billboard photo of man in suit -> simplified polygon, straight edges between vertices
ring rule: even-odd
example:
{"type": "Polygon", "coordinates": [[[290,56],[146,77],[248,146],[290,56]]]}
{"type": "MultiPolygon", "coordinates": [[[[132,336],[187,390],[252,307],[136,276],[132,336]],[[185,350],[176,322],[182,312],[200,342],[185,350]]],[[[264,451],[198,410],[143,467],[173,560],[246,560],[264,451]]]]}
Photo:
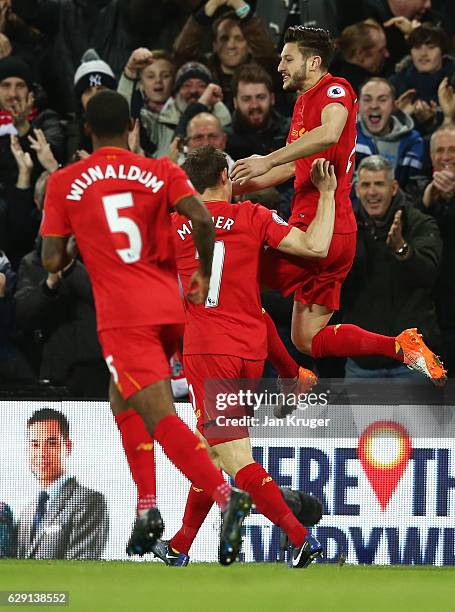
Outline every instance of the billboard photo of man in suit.
{"type": "Polygon", "coordinates": [[[27,441],[28,457],[31,469],[39,484],[40,492],[21,512],[16,526],[17,534],[17,558],[52,559],[101,559],[108,537],[109,523],[106,500],[103,494],[81,485],[76,478],[67,474],[66,465],[72,449],[68,420],[64,414],[51,408],[44,408],[34,412],[27,422],[27,441]]]}

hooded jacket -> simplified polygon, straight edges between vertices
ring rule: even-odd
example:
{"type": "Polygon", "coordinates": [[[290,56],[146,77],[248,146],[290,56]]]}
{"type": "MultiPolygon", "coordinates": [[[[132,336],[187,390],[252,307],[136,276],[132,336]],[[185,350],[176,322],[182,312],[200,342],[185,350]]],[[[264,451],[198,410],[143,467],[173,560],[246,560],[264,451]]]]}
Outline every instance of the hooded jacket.
{"type": "MultiPolygon", "coordinates": [[[[358,227],[356,255],[353,266],[343,286],[342,295],[343,322],[357,325],[369,331],[395,337],[406,328],[417,327],[432,348],[436,350],[440,342],[440,334],[432,291],[437,280],[442,251],[442,243],[437,225],[433,218],[414,208],[400,189],[394,198],[384,220],[373,220],[361,206],[356,216],[358,227]],[[386,244],[386,239],[397,210],[402,210],[403,237],[411,249],[411,257],[404,261],[398,259],[386,244]]],[[[353,359],[361,368],[371,369],[396,367],[398,363],[384,357],[374,356],[353,359]]]]}
{"type": "Polygon", "coordinates": [[[379,136],[369,132],[360,116],[357,125],[356,158],[356,168],[363,159],[371,155],[380,155],[388,160],[395,169],[395,177],[403,189],[411,177],[418,174],[422,167],[425,153],[424,142],[418,131],[414,129],[414,122],[409,115],[400,110],[391,115],[392,129],[388,134],[379,136]]]}

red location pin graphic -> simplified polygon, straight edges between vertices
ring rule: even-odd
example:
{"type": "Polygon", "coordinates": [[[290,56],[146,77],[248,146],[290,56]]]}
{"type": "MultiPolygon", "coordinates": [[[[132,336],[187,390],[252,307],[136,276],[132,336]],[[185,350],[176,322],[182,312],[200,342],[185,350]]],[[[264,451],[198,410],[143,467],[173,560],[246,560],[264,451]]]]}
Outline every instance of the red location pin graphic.
{"type": "Polygon", "coordinates": [[[357,450],[358,457],[380,504],[382,511],[384,511],[405,470],[412,451],[411,439],[406,429],[399,423],[384,420],[372,423],[365,429],[360,438],[357,450]]]}

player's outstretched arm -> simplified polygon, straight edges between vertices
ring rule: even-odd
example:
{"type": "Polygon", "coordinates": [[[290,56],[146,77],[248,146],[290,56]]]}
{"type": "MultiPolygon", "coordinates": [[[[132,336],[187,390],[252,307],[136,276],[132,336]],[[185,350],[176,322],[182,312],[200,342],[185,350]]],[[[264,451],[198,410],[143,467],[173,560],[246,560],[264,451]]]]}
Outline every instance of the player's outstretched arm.
{"type": "Polygon", "coordinates": [[[311,176],[312,182],[319,191],[320,195],[316,215],[305,232],[293,227],[287,236],[282,240],[277,248],[282,252],[307,258],[323,258],[327,256],[333,234],[335,215],[335,193],[337,182],[334,167],[326,159],[320,158],[313,162],[311,176]]]}
{"type": "Polygon", "coordinates": [[[310,156],[323,151],[338,142],[348,117],[348,110],[338,102],[327,105],[323,110],[321,116],[321,125],[305,133],[299,138],[285,146],[265,156],[253,157],[239,160],[235,163],[231,176],[232,180],[242,184],[266,173],[278,166],[295,161],[300,158],[310,156]]]}
{"type": "Polygon", "coordinates": [[[272,169],[264,174],[246,182],[242,182],[236,181],[232,183],[233,193],[234,196],[245,194],[275,186],[287,181],[295,175],[295,165],[294,161],[289,163],[280,165],[272,169]]]}
{"type": "Polygon", "coordinates": [[[215,234],[212,219],[208,210],[201,199],[195,195],[184,197],[179,201],[175,207],[179,214],[186,216],[192,222],[192,233],[194,242],[198,253],[199,261],[199,268],[193,275],[190,281],[189,289],[187,295],[187,299],[194,304],[201,304],[205,302],[208,292],[211,272],[215,234]]]}
{"type": "Polygon", "coordinates": [[[52,273],[57,273],[72,263],[73,259],[67,250],[68,236],[63,237],[59,236],[44,236],[41,253],[41,258],[42,264],[45,270],[52,273]]]}

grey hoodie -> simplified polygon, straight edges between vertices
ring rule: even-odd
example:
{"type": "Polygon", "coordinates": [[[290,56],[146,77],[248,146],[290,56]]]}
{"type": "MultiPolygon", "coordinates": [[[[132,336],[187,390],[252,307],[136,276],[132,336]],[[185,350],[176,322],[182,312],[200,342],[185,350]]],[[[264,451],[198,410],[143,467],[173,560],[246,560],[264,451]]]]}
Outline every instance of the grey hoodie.
{"type": "Polygon", "coordinates": [[[392,129],[388,134],[378,136],[369,132],[360,116],[360,123],[363,131],[366,136],[374,141],[378,150],[378,154],[384,157],[390,161],[397,160],[400,143],[404,137],[410,134],[414,128],[414,122],[411,116],[402,111],[397,111],[391,115],[392,129]]]}

